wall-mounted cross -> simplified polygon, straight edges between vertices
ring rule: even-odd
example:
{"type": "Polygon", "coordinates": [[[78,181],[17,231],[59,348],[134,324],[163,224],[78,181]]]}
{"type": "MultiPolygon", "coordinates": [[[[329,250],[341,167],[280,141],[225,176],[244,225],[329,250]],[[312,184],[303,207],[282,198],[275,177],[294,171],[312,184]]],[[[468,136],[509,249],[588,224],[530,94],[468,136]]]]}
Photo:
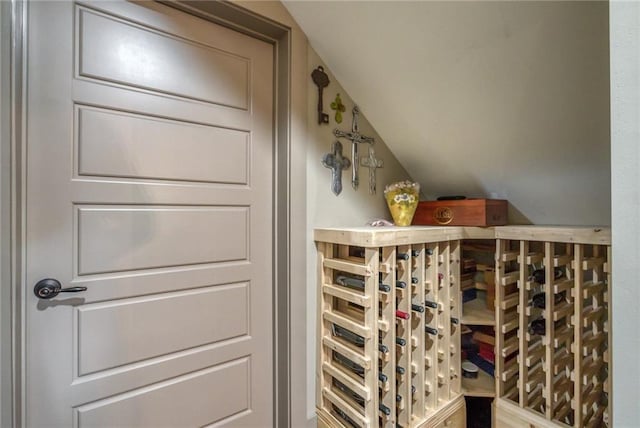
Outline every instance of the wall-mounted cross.
{"type": "Polygon", "coordinates": [[[383,167],[383,161],[376,158],[374,149],[373,144],[371,144],[368,153],[368,157],[361,159],[361,166],[369,168],[369,194],[376,194],[376,170],[383,167]]]}
{"type": "Polygon", "coordinates": [[[358,144],[363,143],[367,143],[371,144],[374,142],[374,138],[365,136],[359,133],[358,120],[359,112],[360,112],[358,107],[355,105],[352,112],[353,114],[352,132],[346,132],[335,129],[333,132],[336,137],[351,140],[352,144],[352,187],[357,190],[359,184],[358,171],[359,162],[358,151],[358,144]]]}
{"type": "Polygon", "coordinates": [[[332,146],[332,153],[328,153],[323,156],[322,163],[325,167],[330,168],[332,172],[332,177],[331,188],[334,194],[339,195],[342,190],[342,171],[350,166],[350,160],[342,156],[342,152],[343,148],[341,143],[339,141],[335,141],[332,146]]]}

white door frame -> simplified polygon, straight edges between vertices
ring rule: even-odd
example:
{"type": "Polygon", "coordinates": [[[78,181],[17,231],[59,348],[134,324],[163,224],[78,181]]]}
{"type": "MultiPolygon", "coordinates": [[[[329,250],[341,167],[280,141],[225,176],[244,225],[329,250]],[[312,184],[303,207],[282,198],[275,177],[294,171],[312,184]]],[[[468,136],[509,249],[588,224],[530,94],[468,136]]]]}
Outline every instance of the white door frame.
{"type": "MultiPolygon", "coordinates": [[[[25,174],[26,62],[27,19],[28,1],[13,0],[0,3],[0,22],[2,30],[0,37],[0,102],[0,227],[0,426],[22,426],[24,418],[23,394],[24,376],[23,366],[24,356],[24,293],[29,293],[30,285],[23,282],[23,270],[25,231],[24,216],[25,174]]],[[[291,224],[290,220],[291,206],[290,190],[291,176],[290,124],[291,112],[291,29],[227,1],[161,1],[166,4],[273,44],[274,48],[274,154],[273,241],[274,332],[273,357],[274,411],[273,427],[291,427],[291,394],[290,387],[291,361],[290,330],[291,224]]]]}

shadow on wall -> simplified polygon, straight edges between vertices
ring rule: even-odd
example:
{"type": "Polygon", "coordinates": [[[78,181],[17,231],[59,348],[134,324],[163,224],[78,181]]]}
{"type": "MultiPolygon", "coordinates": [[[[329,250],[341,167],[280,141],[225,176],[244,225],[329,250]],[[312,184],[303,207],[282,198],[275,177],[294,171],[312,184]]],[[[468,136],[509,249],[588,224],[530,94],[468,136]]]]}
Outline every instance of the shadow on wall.
{"type": "Polygon", "coordinates": [[[517,208],[509,201],[508,208],[508,224],[526,225],[534,224],[524,213],[517,208]]]}

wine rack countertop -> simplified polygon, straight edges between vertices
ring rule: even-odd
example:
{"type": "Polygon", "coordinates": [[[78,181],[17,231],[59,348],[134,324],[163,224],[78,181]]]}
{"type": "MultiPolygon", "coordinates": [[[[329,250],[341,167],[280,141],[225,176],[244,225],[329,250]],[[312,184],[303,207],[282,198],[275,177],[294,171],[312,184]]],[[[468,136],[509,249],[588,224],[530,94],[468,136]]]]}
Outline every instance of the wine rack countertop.
{"type": "Polygon", "coordinates": [[[408,245],[429,242],[469,239],[511,239],[535,241],[545,241],[607,245],[611,245],[611,227],[597,226],[567,226],[545,225],[511,225],[510,226],[478,227],[440,226],[378,227],[316,228],[314,232],[314,239],[318,241],[372,247],[395,245],[408,245]]]}

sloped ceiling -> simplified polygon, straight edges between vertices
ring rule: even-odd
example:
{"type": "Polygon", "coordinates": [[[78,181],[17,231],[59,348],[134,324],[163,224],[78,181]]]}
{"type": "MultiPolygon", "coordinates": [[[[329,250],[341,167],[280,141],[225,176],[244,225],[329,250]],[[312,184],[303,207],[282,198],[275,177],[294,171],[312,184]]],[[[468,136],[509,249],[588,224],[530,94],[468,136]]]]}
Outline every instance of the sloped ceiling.
{"type": "Polygon", "coordinates": [[[287,1],[285,5],[308,36],[310,42],[413,178],[421,183],[424,195],[430,198],[446,194],[509,198],[511,221],[544,224],[610,224],[608,3],[604,2],[515,2],[287,1]]]}

